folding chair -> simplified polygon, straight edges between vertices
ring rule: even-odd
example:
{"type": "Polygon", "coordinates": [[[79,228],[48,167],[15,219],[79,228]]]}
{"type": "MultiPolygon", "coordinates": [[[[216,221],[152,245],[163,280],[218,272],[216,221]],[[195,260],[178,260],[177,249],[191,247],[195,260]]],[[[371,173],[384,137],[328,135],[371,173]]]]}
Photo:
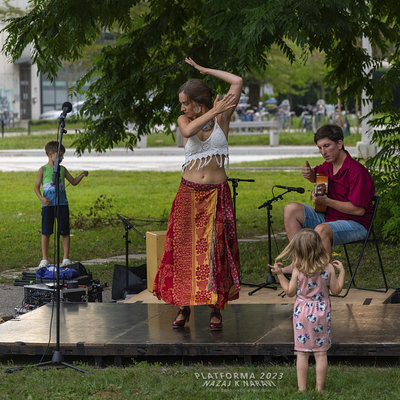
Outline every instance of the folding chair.
{"type": "Polygon", "coordinates": [[[386,293],[388,290],[388,286],[378,245],[378,240],[375,234],[373,225],[379,203],[379,196],[374,196],[372,200],[373,208],[373,213],[369,229],[365,239],[351,242],[343,244],[347,262],[351,276],[351,278],[348,284],[347,289],[344,295],[337,295],[337,297],[346,297],[352,284],[356,289],[373,291],[386,293]],[[355,282],[355,277],[365,251],[366,247],[368,243],[374,243],[375,245],[381,271],[385,286],[385,289],[380,289],[366,288],[358,287],[355,282]],[[347,250],[347,245],[356,244],[358,243],[363,245],[360,253],[353,273],[347,250]]]}

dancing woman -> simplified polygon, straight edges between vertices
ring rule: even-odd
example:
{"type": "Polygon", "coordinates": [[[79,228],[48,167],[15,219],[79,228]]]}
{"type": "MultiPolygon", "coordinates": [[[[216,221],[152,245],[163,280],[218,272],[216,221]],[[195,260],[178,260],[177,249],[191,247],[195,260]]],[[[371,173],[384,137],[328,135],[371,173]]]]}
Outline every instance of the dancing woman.
{"type": "Polygon", "coordinates": [[[236,230],[231,195],[224,166],[225,161],[228,157],[228,133],[230,120],[240,97],[242,86],[242,78],[229,72],[202,67],[189,58],[184,61],[202,73],[213,76],[230,84],[230,90],[221,100],[218,94],[213,102],[211,87],[199,79],[192,79],[183,84],[178,91],[182,114],[178,119],[178,125],[183,138],[185,150],[185,160],[180,187],[173,202],[168,224],[164,253],[154,283],[153,293],[159,298],[173,305],[179,306],[178,314],[172,324],[174,328],[181,328],[189,321],[190,305],[209,305],[211,309],[209,325],[211,330],[222,330],[222,317],[220,312],[228,301],[238,299],[240,266],[236,230]]]}

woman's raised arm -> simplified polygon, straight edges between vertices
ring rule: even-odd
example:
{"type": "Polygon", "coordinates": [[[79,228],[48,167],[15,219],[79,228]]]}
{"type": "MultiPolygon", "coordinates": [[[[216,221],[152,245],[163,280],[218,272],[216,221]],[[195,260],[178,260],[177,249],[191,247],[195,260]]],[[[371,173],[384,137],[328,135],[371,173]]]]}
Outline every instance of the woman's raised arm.
{"type": "MultiPolygon", "coordinates": [[[[189,57],[186,57],[184,61],[196,69],[202,74],[206,75],[210,75],[222,80],[230,84],[230,88],[227,94],[232,94],[235,96],[236,104],[237,104],[240,98],[243,83],[243,79],[241,77],[226,71],[202,67],[189,57]]],[[[234,109],[228,111],[232,114],[233,113],[234,109]]]]}

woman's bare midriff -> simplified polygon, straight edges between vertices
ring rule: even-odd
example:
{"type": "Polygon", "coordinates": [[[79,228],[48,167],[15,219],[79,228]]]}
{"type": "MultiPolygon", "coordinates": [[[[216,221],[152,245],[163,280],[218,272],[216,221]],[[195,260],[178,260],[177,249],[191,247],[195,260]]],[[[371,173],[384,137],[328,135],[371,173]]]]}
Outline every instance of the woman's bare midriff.
{"type": "Polygon", "coordinates": [[[190,164],[185,170],[182,176],[184,179],[195,183],[206,184],[218,184],[222,183],[226,181],[227,177],[224,167],[221,168],[216,161],[214,155],[209,164],[197,170],[200,161],[201,162],[205,160],[197,160],[193,166],[190,164]]]}

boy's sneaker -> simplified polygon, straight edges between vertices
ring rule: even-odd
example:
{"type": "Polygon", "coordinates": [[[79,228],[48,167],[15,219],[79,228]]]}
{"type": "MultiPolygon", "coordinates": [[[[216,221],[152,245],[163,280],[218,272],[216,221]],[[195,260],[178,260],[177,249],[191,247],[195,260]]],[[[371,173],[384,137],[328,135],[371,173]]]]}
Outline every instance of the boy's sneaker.
{"type": "Polygon", "coordinates": [[[49,264],[48,260],[45,259],[41,260],[41,261],[38,267],[39,268],[43,268],[47,266],[48,264],[49,266],[49,264]]]}
{"type": "Polygon", "coordinates": [[[72,262],[70,259],[63,259],[63,260],[60,266],[63,267],[65,267],[73,263],[72,262]]]}

